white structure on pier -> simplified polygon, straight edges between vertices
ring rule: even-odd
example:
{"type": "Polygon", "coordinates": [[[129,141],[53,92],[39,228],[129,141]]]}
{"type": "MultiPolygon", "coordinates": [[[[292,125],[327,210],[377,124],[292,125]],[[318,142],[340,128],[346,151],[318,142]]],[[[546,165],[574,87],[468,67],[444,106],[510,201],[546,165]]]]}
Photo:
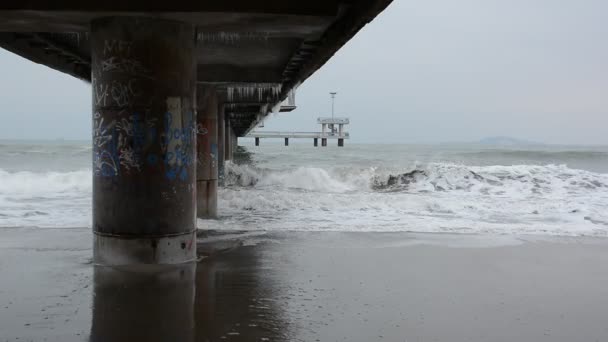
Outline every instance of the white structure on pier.
{"type": "Polygon", "coordinates": [[[328,136],[332,137],[337,135],[337,137],[344,137],[344,125],[349,124],[349,118],[337,118],[331,117],[333,118],[318,118],[317,123],[322,125],[322,134],[326,136],[327,129],[329,129],[328,136]],[[338,128],[335,128],[337,124],[338,128]]]}
{"type": "Polygon", "coordinates": [[[320,137],[322,146],[327,146],[327,139],[338,139],[338,146],[343,147],[345,139],[349,139],[349,133],[344,130],[344,126],[350,123],[348,117],[334,117],[334,103],[336,92],[331,92],[332,102],[332,117],[319,117],[316,122],[321,125],[321,132],[290,132],[268,131],[254,131],[249,133],[246,137],[250,137],[255,138],[255,145],[259,146],[260,138],[285,138],[285,146],[289,146],[289,138],[313,138],[314,146],[318,146],[318,140],[320,137]]]}
{"type": "Polygon", "coordinates": [[[344,126],[349,124],[349,118],[318,118],[317,121],[321,126],[321,132],[305,132],[273,131],[254,131],[249,133],[246,137],[255,138],[255,145],[258,146],[261,138],[284,138],[286,147],[289,143],[289,138],[300,138],[313,139],[314,146],[318,146],[318,139],[321,139],[321,146],[327,146],[327,139],[338,139],[338,146],[343,147],[344,145],[344,140],[350,138],[349,133],[345,131],[344,126]]]}

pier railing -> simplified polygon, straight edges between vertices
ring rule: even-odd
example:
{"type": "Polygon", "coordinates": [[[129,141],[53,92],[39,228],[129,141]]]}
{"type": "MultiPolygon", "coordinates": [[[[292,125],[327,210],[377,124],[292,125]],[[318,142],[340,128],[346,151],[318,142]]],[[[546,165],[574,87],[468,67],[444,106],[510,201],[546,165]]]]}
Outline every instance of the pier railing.
{"type": "Polygon", "coordinates": [[[349,132],[344,132],[340,135],[339,133],[325,132],[326,133],[318,132],[299,132],[277,131],[253,131],[246,135],[246,137],[255,138],[315,138],[338,139],[349,139],[349,132]]]}

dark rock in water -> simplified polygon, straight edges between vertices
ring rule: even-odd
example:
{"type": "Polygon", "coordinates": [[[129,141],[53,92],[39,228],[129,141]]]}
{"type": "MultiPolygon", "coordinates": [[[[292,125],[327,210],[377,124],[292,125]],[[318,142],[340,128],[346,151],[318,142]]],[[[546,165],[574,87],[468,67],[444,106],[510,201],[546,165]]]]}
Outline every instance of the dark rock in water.
{"type": "Polygon", "coordinates": [[[241,174],[237,173],[232,170],[227,170],[225,177],[225,181],[227,185],[234,185],[244,187],[252,187],[256,185],[259,180],[257,177],[245,177],[241,174]]]}
{"type": "Polygon", "coordinates": [[[406,173],[395,175],[390,175],[386,182],[382,181],[377,178],[374,178],[372,188],[375,190],[384,190],[393,189],[398,190],[401,186],[416,182],[416,177],[420,175],[426,176],[426,172],[422,170],[413,170],[413,171],[406,173]]]}
{"type": "Polygon", "coordinates": [[[422,170],[417,170],[417,169],[410,172],[398,175],[390,175],[388,180],[386,184],[388,186],[400,185],[404,184],[406,185],[411,183],[415,181],[415,177],[419,175],[425,176],[426,172],[422,170]]]}

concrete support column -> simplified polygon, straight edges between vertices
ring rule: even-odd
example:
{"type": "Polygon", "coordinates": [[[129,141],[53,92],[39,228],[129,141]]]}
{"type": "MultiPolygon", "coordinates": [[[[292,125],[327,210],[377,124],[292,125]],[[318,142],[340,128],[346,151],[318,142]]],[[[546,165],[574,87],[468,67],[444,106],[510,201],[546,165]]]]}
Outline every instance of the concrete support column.
{"type": "Polygon", "coordinates": [[[232,134],[232,141],[231,145],[232,149],[232,159],[234,159],[234,153],[237,152],[238,146],[238,137],[234,131],[233,129],[232,134]]]}
{"type": "Polygon", "coordinates": [[[343,124],[339,124],[339,126],[338,133],[340,137],[343,135],[343,124]]]}
{"type": "Polygon", "coordinates": [[[232,159],[232,132],[230,124],[230,121],[228,117],[225,117],[225,144],[224,148],[225,156],[225,161],[228,161],[232,159]]]}
{"type": "Polygon", "coordinates": [[[314,138],[313,141],[314,148],[315,147],[319,146],[318,145],[318,138],[314,138]]]}
{"type": "Polygon", "coordinates": [[[339,147],[343,147],[344,145],[344,139],[340,138],[338,140],[338,145],[339,147]]]}
{"type": "Polygon", "coordinates": [[[218,103],[217,94],[214,87],[198,85],[197,90],[197,128],[196,126],[197,138],[197,217],[205,219],[217,217],[217,198],[218,176],[218,134],[217,136],[218,103]]]}
{"type": "Polygon", "coordinates": [[[194,29],[192,25],[168,20],[137,17],[109,17],[92,20],[91,27],[92,83],[93,97],[93,207],[94,263],[108,265],[147,264],[173,264],[194,261],[196,256],[196,209],[195,205],[196,185],[195,149],[196,131],[194,97],[196,81],[196,62],[194,56],[194,29]]]}
{"type": "Polygon", "coordinates": [[[322,135],[325,136],[326,132],[326,124],[322,124],[322,135]]]}
{"type": "Polygon", "coordinates": [[[287,137],[283,140],[285,140],[285,146],[289,146],[289,138],[287,137]]]}
{"type": "Polygon", "coordinates": [[[219,106],[217,126],[218,128],[218,185],[223,187],[224,183],[224,172],[225,150],[225,109],[224,105],[219,106]]]}
{"type": "Polygon", "coordinates": [[[321,142],[322,147],[326,147],[327,145],[327,138],[323,138],[322,137],[321,142]]]}
{"type": "Polygon", "coordinates": [[[260,144],[260,139],[259,137],[255,137],[255,146],[259,146],[260,144]]]}

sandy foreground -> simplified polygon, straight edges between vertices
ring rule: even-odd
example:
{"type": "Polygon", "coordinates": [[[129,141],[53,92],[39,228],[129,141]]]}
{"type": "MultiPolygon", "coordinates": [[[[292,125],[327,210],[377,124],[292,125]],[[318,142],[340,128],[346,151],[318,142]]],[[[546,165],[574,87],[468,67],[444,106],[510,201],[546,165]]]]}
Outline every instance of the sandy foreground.
{"type": "Polygon", "coordinates": [[[415,234],[407,233],[305,233],[301,232],[267,233],[261,232],[207,233],[199,249],[208,256],[196,264],[156,269],[114,269],[94,266],[91,262],[91,232],[87,229],[56,229],[4,228],[0,231],[0,341],[608,341],[608,240],[593,238],[553,238],[415,234]]]}

